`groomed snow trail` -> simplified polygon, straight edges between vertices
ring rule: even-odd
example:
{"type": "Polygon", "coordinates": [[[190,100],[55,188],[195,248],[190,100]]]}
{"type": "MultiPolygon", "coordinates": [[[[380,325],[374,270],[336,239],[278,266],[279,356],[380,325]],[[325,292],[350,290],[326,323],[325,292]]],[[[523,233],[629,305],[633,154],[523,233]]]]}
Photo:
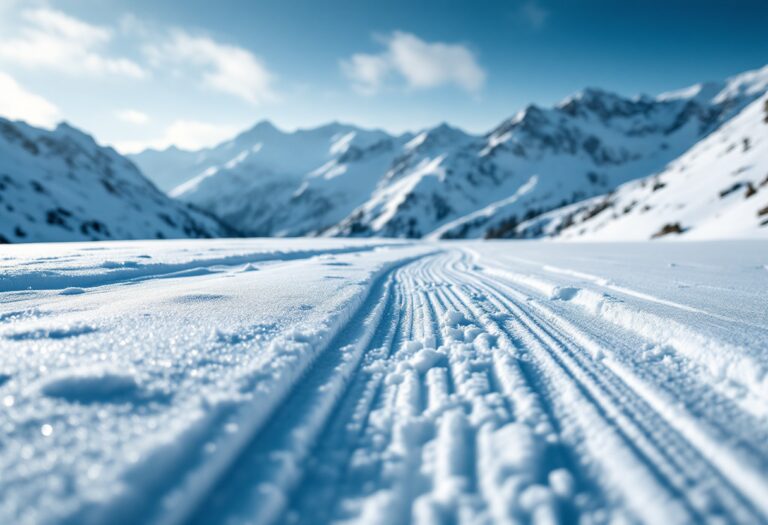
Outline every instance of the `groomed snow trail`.
{"type": "MultiPolygon", "coordinates": [[[[82,268],[100,268],[80,289],[71,275],[54,279],[46,258],[46,277],[60,289],[5,292],[0,313],[0,398],[5,399],[8,445],[1,448],[1,521],[39,523],[261,524],[392,523],[768,523],[768,378],[767,247],[765,243],[582,245],[522,243],[398,244],[296,241],[282,241],[286,255],[243,255],[244,246],[220,244],[206,256],[201,242],[191,257],[160,243],[127,252],[129,263],[146,254],[193,273],[145,272],[131,264],[104,269],[97,256],[82,268]],[[103,350],[105,343],[123,345],[116,351],[103,350]]],[[[34,281],[34,262],[18,278],[34,281]]]]}

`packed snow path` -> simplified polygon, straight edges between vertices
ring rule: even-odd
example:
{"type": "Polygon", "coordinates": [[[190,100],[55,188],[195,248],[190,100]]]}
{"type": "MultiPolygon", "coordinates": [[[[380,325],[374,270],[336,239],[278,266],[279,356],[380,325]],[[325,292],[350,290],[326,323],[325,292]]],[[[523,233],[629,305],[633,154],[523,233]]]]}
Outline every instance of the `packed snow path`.
{"type": "Polygon", "coordinates": [[[345,240],[199,241],[49,245],[4,248],[0,262],[0,430],[0,523],[147,523],[170,524],[304,523],[768,523],[768,243],[593,244],[511,243],[418,244],[345,240]]]}

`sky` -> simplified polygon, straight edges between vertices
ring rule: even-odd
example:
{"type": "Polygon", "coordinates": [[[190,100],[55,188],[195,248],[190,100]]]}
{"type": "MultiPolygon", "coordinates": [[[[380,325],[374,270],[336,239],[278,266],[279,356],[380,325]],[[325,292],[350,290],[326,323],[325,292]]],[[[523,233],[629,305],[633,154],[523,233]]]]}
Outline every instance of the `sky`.
{"type": "Polygon", "coordinates": [[[266,118],[287,131],[338,121],[395,132],[412,131],[447,122],[473,132],[485,132],[530,103],[550,105],[590,85],[626,95],[655,94],[709,80],[717,80],[768,64],[768,0],[625,0],[421,0],[320,0],[185,0],[0,0],[0,116],[24,120],[47,128],[64,119],[124,153],[173,145],[194,149],[218,143],[266,118]]]}

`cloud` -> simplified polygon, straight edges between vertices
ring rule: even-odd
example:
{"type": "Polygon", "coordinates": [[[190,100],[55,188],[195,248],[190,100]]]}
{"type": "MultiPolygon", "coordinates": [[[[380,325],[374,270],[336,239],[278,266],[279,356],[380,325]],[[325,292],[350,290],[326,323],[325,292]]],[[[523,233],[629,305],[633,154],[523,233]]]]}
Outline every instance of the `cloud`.
{"type": "Polygon", "coordinates": [[[374,94],[380,88],[387,76],[391,71],[392,67],[391,63],[386,56],[382,55],[360,54],[355,54],[349,60],[342,61],[341,66],[343,71],[355,84],[356,89],[365,94],[374,94]]]}
{"type": "Polygon", "coordinates": [[[114,146],[123,154],[136,153],[148,148],[163,149],[173,146],[188,150],[195,150],[215,145],[234,136],[241,129],[236,126],[225,124],[219,124],[190,120],[179,119],[173,122],[165,129],[162,136],[154,140],[142,141],[118,141],[114,146]]]}
{"type": "Polygon", "coordinates": [[[43,127],[53,127],[60,118],[60,112],[56,106],[44,98],[26,90],[12,77],[0,71],[0,115],[7,118],[24,120],[30,124],[43,127]]]}
{"type": "Polygon", "coordinates": [[[541,6],[536,0],[528,0],[520,6],[518,13],[520,17],[535,29],[539,29],[543,27],[550,15],[549,11],[541,6]]]}
{"type": "Polygon", "coordinates": [[[365,94],[373,94],[379,91],[389,77],[398,76],[405,80],[409,87],[415,89],[427,89],[445,85],[455,85],[468,92],[475,93],[483,87],[487,75],[478,63],[474,54],[463,45],[438,42],[425,42],[413,34],[397,31],[381,40],[387,48],[380,54],[356,54],[341,63],[342,72],[351,79],[355,88],[365,94]]]}
{"type": "Polygon", "coordinates": [[[131,124],[140,125],[146,124],[150,119],[148,115],[140,111],[132,109],[124,109],[116,112],[115,114],[117,118],[123,121],[131,124]]]}
{"type": "Polygon", "coordinates": [[[62,12],[47,8],[37,8],[21,11],[21,28],[15,37],[7,38],[0,38],[0,60],[17,64],[24,67],[57,70],[72,74],[114,75],[137,78],[145,77],[145,72],[141,66],[128,59],[107,56],[103,51],[114,35],[109,28],[92,25],[62,12]]]}
{"type": "Polygon", "coordinates": [[[175,145],[180,148],[185,149],[198,149],[216,144],[230,138],[238,132],[239,128],[235,126],[222,124],[216,124],[191,120],[176,120],[166,130],[161,143],[164,142],[168,145],[175,145]]]}
{"type": "Polygon", "coordinates": [[[157,66],[168,65],[177,68],[202,72],[202,84],[208,88],[229,94],[256,105],[277,99],[273,89],[274,77],[261,60],[248,50],[236,46],[219,43],[206,36],[194,36],[182,30],[174,30],[166,41],[158,45],[146,46],[145,51],[151,62],[157,66]]]}

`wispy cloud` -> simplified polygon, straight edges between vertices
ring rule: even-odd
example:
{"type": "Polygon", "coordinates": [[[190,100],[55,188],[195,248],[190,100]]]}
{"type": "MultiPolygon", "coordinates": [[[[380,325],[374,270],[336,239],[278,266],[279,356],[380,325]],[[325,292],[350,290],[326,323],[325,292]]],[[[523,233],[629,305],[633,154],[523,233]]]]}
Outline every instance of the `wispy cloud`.
{"type": "Polygon", "coordinates": [[[427,42],[410,33],[397,31],[380,39],[385,46],[385,50],[377,54],[356,54],[340,63],[345,75],[351,79],[355,88],[363,94],[373,94],[379,91],[390,77],[398,77],[404,80],[409,87],[415,89],[426,89],[446,85],[454,85],[468,92],[477,93],[483,86],[487,75],[478,63],[474,53],[463,45],[438,42],[427,42]]]}
{"type": "Polygon", "coordinates": [[[207,36],[194,36],[184,30],[171,30],[170,36],[161,43],[146,46],[145,51],[151,63],[157,66],[168,66],[193,74],[199,74],[205,87],[235,96],[254,105],[277,99],[273,86],[275,76],[256,55],[243,48],[218,42],[207,36]]]}
{"type": "Polygon", "coordinates": [[[114,146],[122,153],[135,153],[148,148],[162,149],[173,146],[189,150],[196,150],[217,144],[234,136],[242,128],[238,126],[183,119],[178,119],[167,126],[160,137],[144,141],[119,141],[114,146]]]}
{"type": "Polygon", "coordinates": [[[0,72],[0,115],[7,118],[24,120],[33,125],[45,127],[51,127],[61,118],[59,110],[56,106],[41,96],[30,92],[23,87],[10,75],[0,72]]]}
{"type": "Polygon", "coordinates": [[[146,113],[133,109],[124,109],[116,112],[115,114],[118,119],[124,122],[136,125],[142,125],[148,123],[150,119],[146,113]]]}
{"type": "Polygon", "coordinates": [[[542,6],[535,0],[528,0],[521,5],[518,11],[518,16],[534,29],[541,29],[546,23],[550,15],[550,11],[542,6]]]}
{"type": "Polygon", "coordinates": [[[113,37],[113,32],[110,28],[93,25],[59,11],[48,8],[26,9],[21,12],[20,27],[15,35],[7,38],[0,37],[0,60],[27,68],[50,69],[72,74],[116,75],[137,78],[145,76],[145,70],[135,62],[126,58],[111,56],[104,50],[113,37]]]}

